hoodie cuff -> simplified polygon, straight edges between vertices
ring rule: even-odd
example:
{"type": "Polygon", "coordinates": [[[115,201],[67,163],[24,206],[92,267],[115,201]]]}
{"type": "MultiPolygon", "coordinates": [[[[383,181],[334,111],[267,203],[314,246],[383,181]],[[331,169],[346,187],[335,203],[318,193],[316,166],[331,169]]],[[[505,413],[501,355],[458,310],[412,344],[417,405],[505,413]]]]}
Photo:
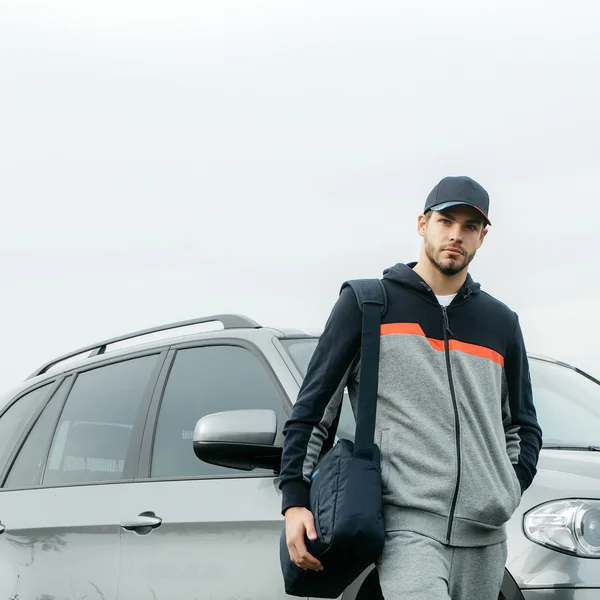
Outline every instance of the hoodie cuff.
{"type": "Polygon", "coordinates": [[[297,506],[309,508],[309,484],[303,481],[296,481],[292,480],[281,486],[282,494],[282,514],[285,514],[285,512],[288,508],[297,506]]]}

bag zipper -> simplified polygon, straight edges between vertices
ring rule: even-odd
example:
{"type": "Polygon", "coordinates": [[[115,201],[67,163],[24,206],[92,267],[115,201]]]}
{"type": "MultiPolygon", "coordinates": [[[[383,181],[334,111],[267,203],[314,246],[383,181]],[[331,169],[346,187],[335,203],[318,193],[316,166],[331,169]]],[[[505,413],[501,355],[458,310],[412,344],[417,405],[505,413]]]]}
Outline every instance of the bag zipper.
{"type": "Polygon", "coordinates": [[[448,333],[453,334],[449,326],[449,322],[446,307],[442,307],[444,326],[444,342],[446,362],[449,383],[455,418],[455,433],[457,464],[457,473],[456,484],[451,507],[448,523],[447,533],[446,537],[447,543],[450,543],[451,537],[451,533],[458,495],[461,477],[461,463],[460,440],[460,425],[458,409],[453,381],[450,360],[448,333]]]}

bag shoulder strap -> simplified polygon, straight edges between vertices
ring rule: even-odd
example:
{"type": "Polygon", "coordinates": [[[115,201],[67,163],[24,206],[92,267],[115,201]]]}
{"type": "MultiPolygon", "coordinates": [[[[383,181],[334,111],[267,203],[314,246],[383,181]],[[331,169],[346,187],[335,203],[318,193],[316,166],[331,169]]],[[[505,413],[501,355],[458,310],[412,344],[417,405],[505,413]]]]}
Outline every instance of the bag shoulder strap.
{"type": "Polygon", "coordinates": [[[354,456],[372,459],[373,453],[377,402],[380,347],[380,335],[381,319],[387,309],[387,298],[384,286],[380,279],[358,279],[344,282],[339,292],[349,285],[353,290],[362,313],[362,323],[360,365],[360,375],[358,395],[357,421],[354,448],[354,456]]]}
{"type": "Polygon", "coordinates": [[[363,311],[365,303],[371,303],[376,304],[381,306],[381,316],[384,316],[387,310],[387,296],[384,285],[381,280],[372,278],[373,279],[357,279],[345,281],[340,288],[340,294],[345,287],[351,287],[355,294],[360,310],[363,311]]]}

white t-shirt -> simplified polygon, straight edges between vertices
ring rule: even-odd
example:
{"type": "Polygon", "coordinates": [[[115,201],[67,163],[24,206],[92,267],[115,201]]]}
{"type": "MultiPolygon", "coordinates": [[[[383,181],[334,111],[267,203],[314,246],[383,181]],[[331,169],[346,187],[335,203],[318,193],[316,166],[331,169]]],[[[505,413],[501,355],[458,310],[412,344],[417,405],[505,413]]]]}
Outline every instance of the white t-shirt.
{"type": "Polygon", "coordinates": [[[436,295],[436,297],[441,306],[447,307],[452,301],[455,298],[456,294],[451,295],[442,296],[436,295]]]}

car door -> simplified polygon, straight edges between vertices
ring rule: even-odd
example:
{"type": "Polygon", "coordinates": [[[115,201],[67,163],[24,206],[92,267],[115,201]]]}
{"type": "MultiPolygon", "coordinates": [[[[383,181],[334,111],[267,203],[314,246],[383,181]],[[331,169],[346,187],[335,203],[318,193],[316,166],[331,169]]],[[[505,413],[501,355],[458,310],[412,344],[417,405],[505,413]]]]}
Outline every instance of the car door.
{"type": "Polygon", "coordinates": [[[119,516],[137,465],[145,417],[163,356],[157,353],[114,362],[74,374],[63,381],[35,422],[4,479],[0,495],[0,518],[5,529],[0,538],[0,598],[41,600],[90,599],[115,600],[117,592],[119,571],[120,537],[119,516]]]}
{"type": "MultiPolygon", "coordinates": [[[[4,473],[6,473],[13,455],[15,446],[26,434],[30,423],[43,408],[48,398],[56,388],[57,381],[50,381],[26,390],[19,394],[0,410],[0,482],[4,473]]],[[[17,587],[19,576],[19,571],[11,546],[8,542],[7,524],[11,522],[11,516],[5,494],[0,493],[0,598],[14,598],[14,591],[17,587]]]]}
{"type": "Polygon", "coordinates": [[[157,394],[156,403],[150,411],[142,455],[140,477],[131,488],[122,517],[123,524],[143,514],[149,518],[147,530],[124,532],[122,547],[122,575],[118,598],[131,600],[212,599],[223,598],[277,600],[288,598],[284,591],[279,562],[279,540],[282,529],[281,501],[274,472],[258,471],[245,472],[209,464],[198,460],[193,451],[193,431],[199,418],[215,412],[248,408],[272,409],[277,413],[280,426],[285,420],[289,403],[279,381],[262,355],[252,345],[240,342],[220,342],[174,350],[173,362],[165,379],[164,393],[157,394]]]}

